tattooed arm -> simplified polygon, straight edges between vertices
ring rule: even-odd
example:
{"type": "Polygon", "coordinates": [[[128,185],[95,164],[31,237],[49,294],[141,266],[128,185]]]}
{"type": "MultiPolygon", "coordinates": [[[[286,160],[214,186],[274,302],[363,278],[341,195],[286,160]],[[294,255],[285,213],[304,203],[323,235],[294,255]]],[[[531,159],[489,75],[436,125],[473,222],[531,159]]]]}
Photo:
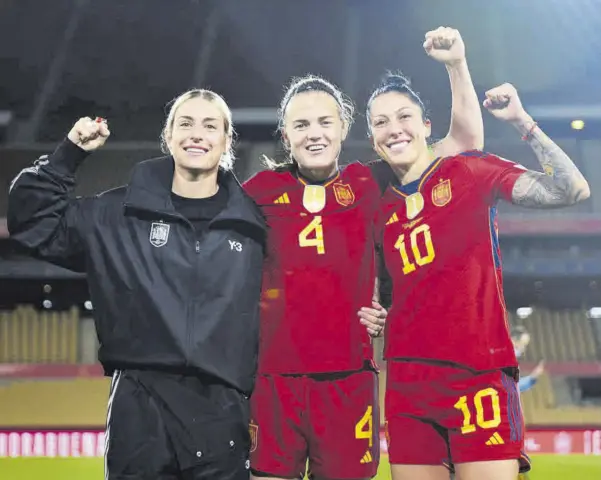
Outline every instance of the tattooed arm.
{"type": "Polygon", "coordinates": [[[492,115],[513,125],[534,151],[542,167],[544,173],[529,170],[520,176],[515,183],[512,194],[512,203],[526,207],[535,208],[555,208],[574,204],[586,199],[591,195],[588,183],[569,156],[542,131],[524,109],[515,88],[509,84],[504,84],[487,92],[484,105],[492,115]]]}

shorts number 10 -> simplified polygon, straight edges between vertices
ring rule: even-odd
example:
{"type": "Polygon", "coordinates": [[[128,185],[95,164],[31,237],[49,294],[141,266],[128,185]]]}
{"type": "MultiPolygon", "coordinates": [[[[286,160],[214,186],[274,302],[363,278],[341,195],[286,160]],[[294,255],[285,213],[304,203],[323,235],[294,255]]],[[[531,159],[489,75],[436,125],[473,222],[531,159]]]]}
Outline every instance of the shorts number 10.
{"type": "Polygon", "coordinates": [[[501,422],[501,417],[499,397],[498,392],[492,388],[487,388],[476,393],[473,398],[473,406],[476,412],[476,420],[475,425],[472,420],[471,406],[467,396],[463,396],[455,403],[454,408],[460,410],[463,414],[463,424],[461,430],[462,434],[472,433],[476,431],[476,425],[483,429],[489,429],[498,427],[501,422]],[[493,414],[491,419],[486,420],[482,400],[485,398],[490,398],[493,414]]]}

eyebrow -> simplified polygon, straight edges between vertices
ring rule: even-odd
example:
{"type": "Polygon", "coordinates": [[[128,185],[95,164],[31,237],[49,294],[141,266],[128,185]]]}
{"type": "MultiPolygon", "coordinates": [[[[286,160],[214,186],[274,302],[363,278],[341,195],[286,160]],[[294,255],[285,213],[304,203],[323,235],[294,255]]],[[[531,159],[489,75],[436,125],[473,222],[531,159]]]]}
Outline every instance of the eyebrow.
{"type": "MultiPolygon", "coordinates": [[[[317,120],[322,121],[326,119],[334,118],[334,115],[327,115],[323,116],[317,118],[319,119],[317,120]]],[[[303,118],[299,119],[293,120],[293,123],[304,122],[309,121],[306,119],[303,118]]]]}
{"type": "MultiPolygon", "coordinates": [[[[183,119],[187,120],[194,121],[194,118],[190,116],[186,115],[182,115],[177,118],[177,120],[181,120],[183,119]]],[[[202,122],[218,121],[218,119],[216,118],[210,117],[206,117],[202,119],[202,122]]]]}
{"type": "MultiPolygon", "coordinates": [[[[411,107],[405,106],[403,106],[394,111],[393,114],[397,114],[403,111],[407,111],[412,112],[411,107]]],[[[373,118],[384,117],[388,116],[388,114],[378,114],[373,118]]]]}

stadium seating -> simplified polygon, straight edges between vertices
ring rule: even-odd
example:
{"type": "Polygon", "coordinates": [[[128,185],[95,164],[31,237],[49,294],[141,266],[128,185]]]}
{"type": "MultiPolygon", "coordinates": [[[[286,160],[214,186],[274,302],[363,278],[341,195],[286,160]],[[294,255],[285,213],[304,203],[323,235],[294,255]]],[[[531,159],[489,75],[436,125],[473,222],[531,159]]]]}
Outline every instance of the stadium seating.
{"type": "Polygon", "coordinates": [[[39,311],[30,306],[21,306],[12,311],[0,312],[0,363],[49,363],[72,364],[79,362],[79,327],[80,323],[79,310],[75,307],[68,311],[39,311]]]}
{"type": "Polygon", "coordinates": [[[522,320],[512,319],[512,323],[524,325],[531,334],[532,341],[525,353],[523,360],[527,362],[535,362],[543,359],[550,362],[594,362],[600,357],[595,340],[595,333],[591,322],[583,311],[562,311],[552,312],[536,309],[531,316],[522,320]]]}

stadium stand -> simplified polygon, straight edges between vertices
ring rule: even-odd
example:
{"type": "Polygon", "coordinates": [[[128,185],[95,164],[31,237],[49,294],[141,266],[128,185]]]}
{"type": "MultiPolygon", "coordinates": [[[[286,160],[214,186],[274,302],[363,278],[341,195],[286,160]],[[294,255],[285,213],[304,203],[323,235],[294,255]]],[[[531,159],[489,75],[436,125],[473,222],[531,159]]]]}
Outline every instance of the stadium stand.
{"type": "Polygon", "coordinates": [[[11,363],[28,364],[32,363],[53,364],[76,364],[79,359],[79,310],[75,307],[67,311],[38,311],[31,306],[21,306],[12,311],[0,312],[0,363],[11,363]]]}

